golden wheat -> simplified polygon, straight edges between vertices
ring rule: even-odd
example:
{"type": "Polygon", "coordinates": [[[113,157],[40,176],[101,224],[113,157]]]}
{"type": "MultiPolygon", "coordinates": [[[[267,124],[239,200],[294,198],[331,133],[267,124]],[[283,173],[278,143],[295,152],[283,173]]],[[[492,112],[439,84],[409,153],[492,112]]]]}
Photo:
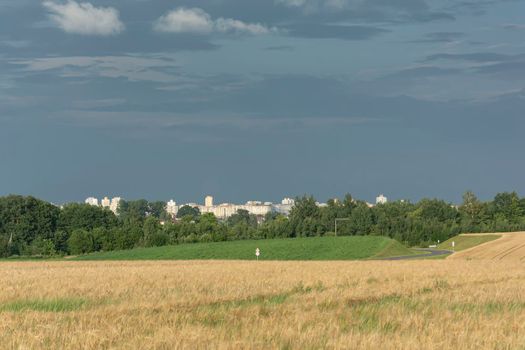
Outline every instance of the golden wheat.
{"type": "Polygon", "coordinates": [[[0,263],[0,347],[14,349],[91,349],[96,348],[119,349],[171,349],[175,348],[248,349],[288,348],[293,349],[325,348],[344,349],[494,349],[523,348],[525,344],[525,269],[519,262],[447,261],[374,262],[228,262],[224,261],[162,262],[34,262],[0,263]]]}
{"type": "Polygon", "coordinates": [[[525,260],[525,232],[516,232],[512,233],[499,233],[501,238],[474,247],[457,253],[450,256],[448,259],[469,259],[512,260],[521,261],[525,260]]]}

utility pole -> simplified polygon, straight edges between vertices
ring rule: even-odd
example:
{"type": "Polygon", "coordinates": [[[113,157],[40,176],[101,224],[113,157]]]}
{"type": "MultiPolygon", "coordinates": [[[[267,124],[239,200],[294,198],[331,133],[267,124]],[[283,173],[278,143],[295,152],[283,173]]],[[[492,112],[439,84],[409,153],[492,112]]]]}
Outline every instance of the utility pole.
{"type": "Polygon", "coordinates": [[[335,218],[335,236],[337,236],[337,225],[338,221],[349,221],[352,219],[348,218],[335,218]]]}

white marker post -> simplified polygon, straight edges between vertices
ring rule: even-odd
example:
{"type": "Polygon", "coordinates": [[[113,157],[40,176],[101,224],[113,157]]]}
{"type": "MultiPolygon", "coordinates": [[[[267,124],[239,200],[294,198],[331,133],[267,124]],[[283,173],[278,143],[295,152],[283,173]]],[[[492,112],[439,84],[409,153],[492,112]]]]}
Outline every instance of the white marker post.
{"type": "Polygon", "coordinates": [[[260,251],[259,248],[256,248],[255,254],[256,256],[257,262],[260,255],[260,251]]]}
{"type": "Polygon", "coordinates": [[[455,241],[453,241],[452,244],[453,251],[455,251],[455,241]]]}

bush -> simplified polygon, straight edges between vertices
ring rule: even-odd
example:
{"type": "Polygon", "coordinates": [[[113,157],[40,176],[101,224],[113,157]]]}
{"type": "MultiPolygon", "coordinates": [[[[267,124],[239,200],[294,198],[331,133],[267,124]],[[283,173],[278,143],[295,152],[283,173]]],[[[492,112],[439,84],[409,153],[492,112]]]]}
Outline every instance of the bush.
{"type": "Polygon", "coordinates": [[[187,236],[182,238],[182,243],[195,243],[199,242],[199,237],[193,233],[187,236]]]}
{"type": "Polygon", "coordinates": [[[56,253],[55,246],[52,240],[46,239],[38,238],[34,240],[29,248],[30,252],[31,253],[27,255],[35,256],[39,256],[48,257],[56,255],[56,253]]]}
{"type": "Polygon", "coordinates": [[[83,254],[88,253],[94,251],[94,245],[93,238],[91,233],[85,230],[81,229],[76,229],[71,235],[68,241],[69,250],[71,254],[83,254]]]}
{"type": "Polygon", "coordinates": [[[213,242],[213,239],[211,235],[207,233],[205,234],[204,234],[199,237],[199,241],[205,243],[209,242],[213,242]]]}
{"type": "Polygon", "coordinates": [[[170,239],[170,238],[167,234],[162,232],[160,232],[153,234],[149,239],[148,246],[163,246],[168,244],[170,239]]]}
{"type": "Polygon", "coordinates": [[[8,243],[8,239],[0,236],[0,257],[8,257],[9,255],[8,243]]]}

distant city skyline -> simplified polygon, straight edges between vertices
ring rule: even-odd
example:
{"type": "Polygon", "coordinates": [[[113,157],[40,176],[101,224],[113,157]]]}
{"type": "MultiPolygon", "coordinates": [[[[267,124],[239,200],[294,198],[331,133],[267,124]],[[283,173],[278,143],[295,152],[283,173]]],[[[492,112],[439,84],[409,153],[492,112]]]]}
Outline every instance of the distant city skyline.
{"type": "MultiPolygon", "coordinates": [[[[295,198],[284,197],[278,204],[270,201],[251,200],[243,203],[215,202],[214,196],[206,195],[202,203],[196,202],[188,202],[184,203],[176,202],[173,198],[168,201],[160,201],[165,203],[165,212],[173,218],[177,217],[178,212],[181,208],[186,207],[198,208],[201,213],[211,213],[216,217],[222,219],[226,219],[239,212],[239,210],[244,210],[262,220],[269,213],[276,213],[289,215],[295,204],[295,198]]],[[[120,204],[124,199],[120,197],[108,198],[107,196],[100,200],[95,197],[89,197],[84,200],[84,203],[93,206],[97,206],[110,209],[114,213],[118,215],[118,209],[120,204]]],[[[388,203],[388,198],[382,194],[376,197],[375,203],[365,202],[370,207],[388,203]]],[[[316,204],[320,207],[325,207],[329,204],[317,201],[316,204]]],[[[335,202],[341,202],[338,198],[335,202]]]]}
{"type": "MultiPolygon", "coordinates": [[[[254,215],[260,218],[264,218],[266,214],[273,212],[288,215],[290,212],[295,202],[292,198],[283,198],[280,203],[267,202],[252,200],[242,204],[238,203],[215,203],[213,196],[207,195],[204,199],[203,203],[192,202],[182,203],[178,203],[172,199],[168,201],[160,201],[166,203],[165,208],[167,214],[175,218],[180,208],[187,206],[199,209],[200,213],[213,213],[217,218],[226,219],[235,214],[240,210],[245,210],[254,215]]],[[[96,206],[110,209],[113,213],[118,215],[118,208],[123,199],[120,197],[115,197],[111,199],[106,196],[101,200],[95,197],[89,197],[84,200],[84,203],[92,206],[96,206]]],[[[386,204],[386,198],[381,202],[386,204]]],[[[323,206],[324,204],[319,203],[319,206],[323,206]]]]}
{"type": "MultiPolygon", "coordinates": [[[[366,198],[351,192],[347,192],[338,195],[322,197],[309,193],[305,193],[297,195],[281,195],[276,198],[268,198],[264,196],[259,197],[253,196],[240,196],[233,199],[231,196],[220,197],[213,195],[214,204],[231,203],[245,203],[251,201],[256,201],[276,203],[280,202],[284,198],[289,198],[293,199],[304,196],[313,196],[319,203],[325,203],[329,200],[334,199],[338,199],[342,200],[346,194],[350,194],[354,199],[364,201],[372,204],[376,204],[382,202],[381,195],[389,202],[404,201],[417,202],[423,198],[427,198],[444,200],[453,204],[460,204],[462,201],[462,197],[465,192],[471,190],[465,190],[458,195],[456,200],[446,198],[443,196],[423,196],[414,198],[410,198],[406,196],[396,197],[390,195],[386,196],[383,192],[378,192],[366,198]]],[[[106,194],[97,195],[90,192],[90,194],[61,201],[55,200],[29,193],[15,193],[8,192],[4,193],[0,193],[0,196],[15,195],[24,195],[31,196],[48,201],[57,205],[63,205],[69,203],[87,203],[87,199],[94,199],[98,200],[97,205],[102,205],[102,199],[107,198],[111,201],[112,199],[133,200],[137,200],[144,199],[150,201],[161,201],[166,202],[177,199],[177,204],[181,203],[186,204],[190,203],[205,204],[205,198],[210,194],[206,194],[196,197],[184,197],[173,195],[165,195],[157,197],[150,196],[127,196],[120,193],[107,192],[106,194]]],[[[487,201],[492,200],[497,193],[506,192],[518,192],[520,191],[510,190],[504,190],[496,192],[487,196],[480,195],[479,193],[474,192],[479,199],[483,201],[487,201]]]]}

